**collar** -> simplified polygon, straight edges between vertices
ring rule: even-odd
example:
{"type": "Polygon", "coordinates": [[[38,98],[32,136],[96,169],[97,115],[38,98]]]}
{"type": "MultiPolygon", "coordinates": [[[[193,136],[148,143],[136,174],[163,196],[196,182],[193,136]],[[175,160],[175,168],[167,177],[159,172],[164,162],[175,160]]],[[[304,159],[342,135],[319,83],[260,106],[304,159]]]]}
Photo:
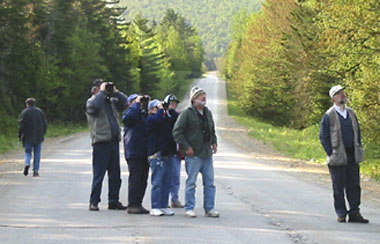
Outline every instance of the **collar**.
{"type": "Polygon", "coordinates": [[[343,110],[338,106],[335,104],[334,103],[334,107],[337,113],[338,112],[345,120],[347,117],[347,108],[345,105],[345,108],[343,110]]]}

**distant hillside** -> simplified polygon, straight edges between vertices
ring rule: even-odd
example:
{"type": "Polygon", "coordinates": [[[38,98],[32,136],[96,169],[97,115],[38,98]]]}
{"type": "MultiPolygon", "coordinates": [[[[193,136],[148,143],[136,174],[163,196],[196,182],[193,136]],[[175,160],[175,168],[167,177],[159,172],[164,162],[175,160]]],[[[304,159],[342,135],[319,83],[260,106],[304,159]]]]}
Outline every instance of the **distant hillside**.
{"type": "Polygon", "coordinates": [[[196,27],[200,34],[204,44],[207,58],[220,57],[225,51],[230,41],[231,32],[230,30],[230,26],[235,15],[240,13],[243,10],[249,13],[260,10],[262,0],[206,0],[121,0],[120,2],[121,6],[127,6],[128,8],[125,14],[128,19],[132,19],[136,14],[141,13],[145,18],[160,20],[167,8],[171,8],[190,21],[192,25],[196,27]]]}

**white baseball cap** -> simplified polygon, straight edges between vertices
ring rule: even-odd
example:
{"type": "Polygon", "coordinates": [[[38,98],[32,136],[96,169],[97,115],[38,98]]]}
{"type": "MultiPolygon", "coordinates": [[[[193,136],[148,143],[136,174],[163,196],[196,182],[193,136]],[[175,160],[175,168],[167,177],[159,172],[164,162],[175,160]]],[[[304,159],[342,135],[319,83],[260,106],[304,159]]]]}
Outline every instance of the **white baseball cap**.
{"type": "Polygon", "coordinates": [[[334,86],[330,89],[329,94],[332,99],[334,96],[335,95],[341,91],[345,89],[345,88],[340,85],[335,85],[337,86],[334,86]]]}

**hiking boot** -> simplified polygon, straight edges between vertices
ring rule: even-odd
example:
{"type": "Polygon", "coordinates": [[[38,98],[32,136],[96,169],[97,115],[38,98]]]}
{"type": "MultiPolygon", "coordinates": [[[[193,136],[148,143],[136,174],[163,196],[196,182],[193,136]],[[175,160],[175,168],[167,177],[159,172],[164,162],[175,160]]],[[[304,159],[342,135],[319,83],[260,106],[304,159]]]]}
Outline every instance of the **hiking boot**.
{"type": "Polygon", "coordinates": [[[39,175],[38,171],[34,171],[33,173],[33,177],[39,177],[39,175]]]}
{"type": "Polygon", "coordinates": [[[89,208],[90,211],[99,211],[98,203],[90,203],[89,208]]]}
{"type": "Polygon", "coordinates": [[[341,223],[345,223],[346,221],[346,216],[340,216],[342,217],[338,217],[337,220],[337,221],[341,223]]]}
{"type": "Polygon", "coordinates": [[[350,213],[349,218],[348,222],[355,223],[369,223],[369,220],[368,220],[364,218],[363,217],[360,213],[361,212],[358,212],[354,214],[351,214],[350,213]]]}
{"type": "Polygon", "coordinates": [[[26,165],[24,168],[23,174],[25,175],[23,176],[27,176],[29,173],[29,171],[30,165],[26,165]]]}
{"type": "Polygon", "coordinates": [[[171,208],[184,208],[184,205],[178,200],[176,201],[171,203],[171,208]]]}
{"type": "Polygon", "coordinates": [[[205,212],[204,216],[207,217],[217,218],[221,215],[218,214],[220,213],[214,210],[210,210],[210,211],[205,212]]]}
{"type": "Polygon", "coordinates": [[[152,216],[163,216],[164,214],[164,212],[160,209],[151,209],[150,214],[152,216]]]}
{"type": "Polygon", "coordinates": [[[162,209],[160,210],[162,211],[164,216],[173,216],[174,214],[174,212],[167,208],[162,209]]]}
{"type": "Polygon", "coordinates": [[[149,214],[149,211],[142,206],[129,206],[127,212],[129,214],[149,214]]]}
{"type": "Polygon", "coordinates": [[[189,210],[185,211],[185,217],[191,218],[195,218],[196,217],[196,213],[192,210],[189,210]]]}
{"type": "Polygon", "coordinates": [[[111,210],[125,210],[128,208],[125,206],[123,206],[121,202],[112,202],[114,203],[109,203],[108,205],[108,209],[111,210]]]}

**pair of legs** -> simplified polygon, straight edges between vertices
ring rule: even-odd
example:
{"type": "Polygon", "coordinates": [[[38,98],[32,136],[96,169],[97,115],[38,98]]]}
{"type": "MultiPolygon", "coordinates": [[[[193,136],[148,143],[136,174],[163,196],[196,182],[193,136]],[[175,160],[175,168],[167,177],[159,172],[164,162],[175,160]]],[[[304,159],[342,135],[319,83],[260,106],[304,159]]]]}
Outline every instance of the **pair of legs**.
{"type": "MultiPolygon", "coordinates": [[[[33,171],[37,174],[40,168],[40,164],[41,152],[42,143],[37,144],[33,145],[27,142],[24,143],[25,153],[25,165],[26,169],[24,170],[28,171],[29,168],[31,163],[32,153],[33,155],[33,171]]],[[[25,175],[29,174],[27,173],[29,172],[24,172],[25,175]]]]}
{"type": "Polygon", "coordinates": [[[197,178],[199,173],[201,173],[203,182],[203,205],[205,212],[208,212],[214,208],[215,202],[215,195],[216,189],[214,183],[214,174],[213,161],[212,157],[204,159],[195,156],[193,157],[186,157],[185,162],[186,170],[188,177],[186,181],[185,200],[185,211],[193,210],[195,206],[195,196],[196,184],[197,178]]]}
{"type": "Polygon", "coordinates": [[[152,186],[151,193],[151,199],[152,209],[164,209],[168,208],[169,194],[172,180],[173,160],[172,156],[165,158],[164,159],[159,153],[157,158],[151,159],[149,161],[152,172],[151,181],[152,186]]]}
{"type": "Polygon", "coordinates": [[[347,152],[347,165],[343,166],[333,167],[329,167],[329,169],[332,181],[334,200],[334,206],[338,217],[344,217],[348,214],[350,215],[359,213],[359,207],[361,200],[361,192],[360,181],[359,164],[355,163],[354,152],[347,152]],[[347,211],[345,197],[346,195],[349,205],[350,209],[347,211]]]}
{"type": "Polygon", "coordinates": [[[119,146],[119,142],[115,141],[100,143],[93,145],[93,156],[92,167],[93,173],[92,186],[90,198],[90,203],[95,204],[99,203],[101,201],[100,197],[101,193],[103,180],[106,172],[108,172],[109,187],[109,191],[108,198],[109,203],[119,203],[119,191],[121,186],[120,169],[120,161],[119,146]]]}
{"type": "Polygon", "coordinates": [[[128,185],[128,201],[130,207],[138,207],[142,206],[142,202],[144,197],[147,186],[147,183],[149,171],[149,163],[147,158],[132,158],[127,160],[129,172],[128,185]]]}

